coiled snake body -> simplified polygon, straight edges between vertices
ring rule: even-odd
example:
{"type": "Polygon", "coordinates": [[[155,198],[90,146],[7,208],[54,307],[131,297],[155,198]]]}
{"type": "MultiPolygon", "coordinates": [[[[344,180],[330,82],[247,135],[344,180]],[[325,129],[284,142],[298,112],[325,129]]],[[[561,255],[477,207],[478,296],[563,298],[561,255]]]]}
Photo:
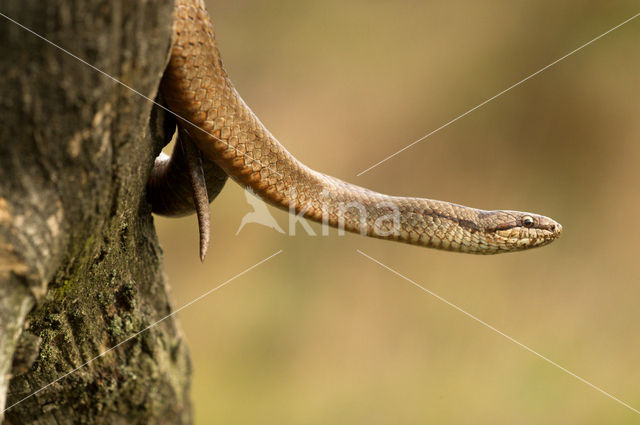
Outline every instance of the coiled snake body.
{"type": "Polygon", "coordinates": [[[489,254],[521,250],[548,244],[560,235],[562,227],[550,218],[534,214],[514,211],[486,211],[437,200],[389,196],[356,186],[308,168],[291,155],[269,132],[239,96],[224,70],[216,44],[212,25],[202,0],[176,0],[174,15],[174,37],[169,62],[164,74],[160,89],[165,102],[178,119],[179,139],[171,158],[163,156],[157,159],[149,183],[149,198],[156,213],[167,215],[183,215],[196,211],[199,217],[201,238],[201,259],[205,255],[209,236],[208,199],[216,196],[229,176],[243,186],[251,188],[260,197],[273,205],[321,222],[365,235],[447,250],[483,254],[489,254]]]}

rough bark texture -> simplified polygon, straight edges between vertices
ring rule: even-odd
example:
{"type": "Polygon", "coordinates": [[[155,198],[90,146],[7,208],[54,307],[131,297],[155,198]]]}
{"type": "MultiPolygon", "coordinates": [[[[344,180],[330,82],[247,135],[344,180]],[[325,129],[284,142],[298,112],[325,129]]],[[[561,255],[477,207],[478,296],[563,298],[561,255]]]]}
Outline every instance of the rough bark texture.
{"type": "MultiPolygon", "coordinates": [[[[138,423],[190,423],[191,417],[188,391],[190,372],[189,356],[177,325],[171,317],[29,398],[24,398],[170,313],[171,308],[150,209],[145,197],[145,185],[154,159],[164,142],[164,117],[150,102],[0,16],[0,250],[0,400],[5,424],[138,423]]],[[[2,0],[0,12],[154,99],[170,46],[172,1],[116,0],[2,0]]]]}

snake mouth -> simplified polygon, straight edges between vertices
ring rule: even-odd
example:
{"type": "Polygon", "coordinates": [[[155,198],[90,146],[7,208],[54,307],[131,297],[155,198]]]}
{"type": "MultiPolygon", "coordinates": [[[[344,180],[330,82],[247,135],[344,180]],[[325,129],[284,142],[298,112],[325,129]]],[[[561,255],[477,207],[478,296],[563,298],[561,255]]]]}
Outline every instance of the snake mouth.
{"type": "Polygon", "coordinates": [[[552,242],[561,236],[563,229],[562,225],[548,218],[544,217],[535,229],[527,229],[529,238],[534,241],[533,246],[541,246],[552,242]]]}
{"type": "Polygon", "coordinates": [[[554,232],[554,239],[560,237],[563,231],[563,228],[561,224],[557,223],[555,224],[555,228],[551,230],[554,232]]]}
{"type": "Polygon", "coordinates": [[[542,233],[543,237],[550,242],[560,237],[563,231],[562,225],[558,223],[551,219],[545,217],[541,217],[540,222],[538,228],[542,233]]]}
{"type": "Polygon", "coordinates": [[[535,230],[535,236],[533,240],[537,239],[533,245],[536,246],[541,246],[546,245],[552,242],[560,237],[563,231],[563,227],[558,223],[550,219],[547,219],[553,223],[551,223],[543,228],[533,229],[531,230],[535,230]]]}

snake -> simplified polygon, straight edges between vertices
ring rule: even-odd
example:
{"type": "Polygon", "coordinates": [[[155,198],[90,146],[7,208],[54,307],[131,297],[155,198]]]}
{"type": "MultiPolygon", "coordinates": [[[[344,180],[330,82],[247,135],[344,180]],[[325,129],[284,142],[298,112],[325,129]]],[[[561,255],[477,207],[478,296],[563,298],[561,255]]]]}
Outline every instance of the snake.
{"type": "Polygon", "coordinates": [[[204,261],[210,237],[209,204],[222,189],[228,177],[270,204],[301,217],[362,235],[427,247],[463,253],[492,254],[519,251],[546,245],[558,238],[562,232],[562,226],[551,218],[532,213],[506,210],[483,210],[444,201],[413,197],[392,196],[354,185],[307,167],[286,150],[261,122],[239,95],[224,68],[216,42],[212,22],[202,0],[175,0],[173,15],[173,36],[167,65],[160,82],[159,95],[175,120],[178,136],[172,155],[162,154],[156,159],[149,178],[147,194],[154,213],[167,216],[180,216],[197,213],[200,236],[200,258],[204,261]]]}

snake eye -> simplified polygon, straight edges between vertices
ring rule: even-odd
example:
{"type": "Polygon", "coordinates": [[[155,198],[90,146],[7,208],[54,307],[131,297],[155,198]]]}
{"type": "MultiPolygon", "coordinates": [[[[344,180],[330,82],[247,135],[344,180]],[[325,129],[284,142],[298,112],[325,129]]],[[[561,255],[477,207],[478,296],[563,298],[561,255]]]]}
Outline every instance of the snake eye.
{"type": "Polygon", "coordinates": [[[522,218],[522,222],[523,226],[527,228],[531,228],[534,224],[534,219],[530,216],[526,216],[522,218]]]}

